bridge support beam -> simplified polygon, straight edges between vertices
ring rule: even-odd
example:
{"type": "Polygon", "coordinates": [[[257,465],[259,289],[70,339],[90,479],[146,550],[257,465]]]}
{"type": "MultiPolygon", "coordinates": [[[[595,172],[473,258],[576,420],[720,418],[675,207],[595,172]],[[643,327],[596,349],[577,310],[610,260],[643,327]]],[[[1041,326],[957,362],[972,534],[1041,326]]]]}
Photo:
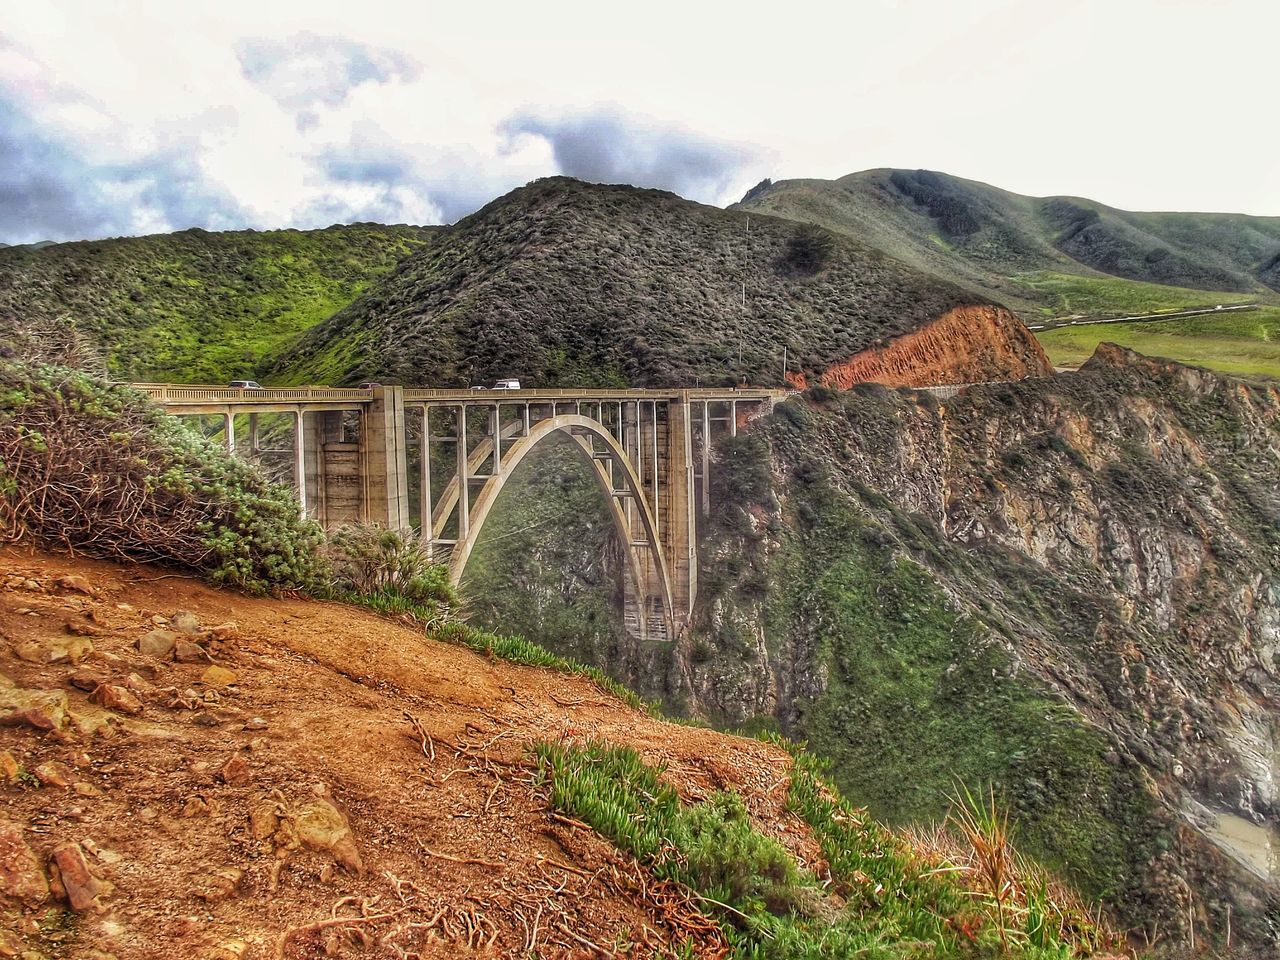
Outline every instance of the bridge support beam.
{"type": "Polygon", "coordinates": [[[672,581],[673,618],[677,624],[687,623],[696,599],[698,574],[697,567],[691,410],[687,392],[682,391],[680,397],[667,405],[666,442],[666,522],[660,531],[672,581]]]}
{"type": "Polygon", "coordinates": [[[406,438],[403,388],[395,385],[373,388],[373,397],[364,414],[362,437],[365,490],[363,515],[365,520],[393,530],[407,530],[410,526],[408,499],[406,438]]]}

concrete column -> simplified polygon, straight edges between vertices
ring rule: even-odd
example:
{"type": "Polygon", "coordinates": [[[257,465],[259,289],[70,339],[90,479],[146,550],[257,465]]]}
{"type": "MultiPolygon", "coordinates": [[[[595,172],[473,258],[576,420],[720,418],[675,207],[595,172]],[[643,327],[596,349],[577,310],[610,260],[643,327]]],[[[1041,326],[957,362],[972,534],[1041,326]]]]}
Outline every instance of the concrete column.
{"type": "MultiPolygon", "coordinates": [[[[293,445],[294,461],[294,473],[302,515],[308,516],[307,478],[305,454],[304,412],[299,407],[295,412],[293,445]]],[[[257,454],[257,416],[250,414],[250,423],[251,449],[257,454]]]]}
{"type": "Polygon", "coordinates": [[[697,567],[695,529],[694,477],[691,413],[687,391],[681,391],[679,397],[668,405],[666,478],[669,508],[663,541],[666,548],[672,581],[674,609],[672,615],[678,630],[687,625],[696,596],[697,584],[697,567]]]}
{"type": "Polygon", "coordinates": [[[729,413],[729,435],[736,438],[737,432],[737,416],[736,412],[737,400],[730,400],[729,403],[730,408],[729,413]]]}
{"type": "Polygon", "coordinates": [[[500,404],[495,403],[490,414],[490,429],[493,445],[493,454],[492,473],[497,476],[501,471],[501,425],[500,404]]]}
{"type": "Polygon", "coordinates": [[[431,442],[429,408],[425,403],[421,408],[420,490],[419,516],[420,524],[420,536],[425,542],[426,552],[428,560],[432,559],[434,535],[432,524],[433,502],[431,486],[431,442]]]}
{"type": "Polygon", "coordinates": [[[467,407],[460,404],[457,408],[457,440],[456,445],[458,486],[459,496],[457,508],[458,512],[458,528],[457,539],[460,545],[467,538],[469,531],[469,514],[470,510],[467,429],[466,415],[467,407]]]}
{"type": "Polygon", "coordinates": [[[710,492],[709,481],[710,459],[710,414],[709,409],[710,401],[703,401],[702,422],[701,465],[701,502],[703,515],[707,517],[710,513],[710,492]]]}
{"type": "Polygon", "coordinates": [[[403,388],[398,386],[374,387],[372,401],[367,406],[364,419],[365,519],[395,530],[409,530],[409,520],[403,388]]]}
{"type": "Polygon", "coordinates": [[[224,420],[224,436],[227,453],[234,456],[236,450],[235,446],[234,425],[234,412],[227,412],[223,414],[224,420]]]}
{"type": "Polygon", "coordinates": [[[658,403],[655,399],[652,403],[651,444],[651,468],[655,534],[661,537],[660,524],[660,507],[662,495],[662,489],[659,475],[660,471],[659,456],[658,403]]]}
{"type": "Polygon", "coordinates": [[[249,444],[250,458],[256,460],[261,453],[260,444],[258,414],[250,413],[248,416],[249,430],[249,444]]]}

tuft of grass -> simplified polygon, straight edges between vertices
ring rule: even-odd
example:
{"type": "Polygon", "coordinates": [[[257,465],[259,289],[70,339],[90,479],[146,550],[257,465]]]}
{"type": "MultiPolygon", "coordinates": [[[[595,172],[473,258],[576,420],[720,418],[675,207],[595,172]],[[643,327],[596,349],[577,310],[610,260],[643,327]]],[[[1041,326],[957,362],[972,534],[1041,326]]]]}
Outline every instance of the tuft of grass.
{"type": "Polygon", "coordinates": [[[662,768],[647,765],[635,750],[591,739],[583,744],[542,742],[532,748],[538,765],[538,781],[553,807],[588,824],[650,868],[657,877],[689,887],[720,924],[735,957],[768,960],[862,957],[893,958],[977,958],[1004,955],[1031,958],[1086,956],[1098,948],[1102,936],[1077,936],[1080,927],[1046,894],[1033,902],[1015,899],[1020,887],[1004,901],[1005,916],[1034,916],[1036,937],[1003,935],[992,903],[968,883],[965,869],[944,860],[929,861],[842,798],[819,774],[822,764],[798,745],[790,744],[795,759],[787,807],[810,826],[821,845],[827,877],[802,867],[779,842],[752,824],[740,795],[724,790],[705,801],[686,805],[662,778],[662,768]]]}

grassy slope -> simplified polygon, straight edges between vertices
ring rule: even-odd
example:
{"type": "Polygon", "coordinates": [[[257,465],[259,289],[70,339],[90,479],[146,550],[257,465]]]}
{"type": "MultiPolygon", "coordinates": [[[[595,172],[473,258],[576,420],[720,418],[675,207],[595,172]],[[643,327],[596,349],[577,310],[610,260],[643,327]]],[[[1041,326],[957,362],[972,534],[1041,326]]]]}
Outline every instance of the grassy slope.
{"type": "MultiPolygon", "coordinates": [[[[1212,214],[1130,213],[1078,198],[1030,198],[964,179],[915,171],[870,170],[833,181],[805,180],[780,182],[740,207],[813,222],[867,241],[912,264],[979,291],[1026,313],[1058,309],[1057,290],[1043,275],[1073,275],[1074,293],[1094,311],[1105,313],[1128,310],[1135,296],[1125,280],[1202,290],[1274,296],[1263,284],[1274,280],[1268,265],[1280,251],[1280,218],[1212,214]]],[[[1160,308],[1187,303],[1185,288],[1162,300],[1150,289],[1140,294],[1160,308]]],[[[1224,302],[1215,293],[1197,302],[1224,302]]]]}
{"type": "Polygon", "coordinates": [[[301,333],[341,308],[427,238],[428,231],[415,227],[358,224],[313,231],[243,231],[219,233],[191,230],[174,234],[54,245],[43,249],[15,248],[0,253],[0,316],[67,317],[98,337],[109,350],[110,372],[121,379],[216,383],[256,374],[264,358],[278,351],[301,333]]]}
{"type": "Polygon", "coordinates": [[[953,306],[978,299],[955,287],[920,274],[860,244],[830,237],[830,256],[817,270],[800,270],[791,252],[799,227],[782,220],[753,216],[749,236],[746,216],[689,202],[667,193],[550,178],[517,190],[450,228],[353,305],[307,335],[281,362],[282,375],[297,380],[336,381],[366,375],[453,385],[515,375],[536,384],[646,385],[779,380],[784,344],[795,369],[810,369],[845,357],[883,337],[915,328],[953,306]]]}
{"type": "Polygon", "coordinates": [[[1100,342],[1113,342],[1147,355],[1162,357],[1234,375],[1280,379],[1280,308],[1271,307],[1234,315],[1194,317],[1150,322],[1066,327],[1038,334],[1038,338],[1055,365],[1077,365],[1089,358],[1100,342]]]}

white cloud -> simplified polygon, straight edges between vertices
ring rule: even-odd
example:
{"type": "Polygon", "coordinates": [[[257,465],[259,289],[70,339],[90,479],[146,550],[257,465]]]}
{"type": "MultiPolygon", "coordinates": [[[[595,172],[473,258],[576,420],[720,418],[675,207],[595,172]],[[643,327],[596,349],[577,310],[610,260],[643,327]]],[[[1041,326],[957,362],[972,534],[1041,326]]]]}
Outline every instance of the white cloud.
{"type": "Polygon", "coordinates": [[[0,99],[8,104],[7,157],[33,159],[15,133],[38,140],[45,189],[20,207],[0,206],[0,238],[12,241],[40,228],[61,239],[88,230],[181,227],[200,205],[175,202],[187,195],[209,201],[211,225],[302,226],[369,215],[451,219],[512,186],[560,170],[673,187],[708,201],[728,202],[759,177],[834,177],[872,166],[929,167],[1033,194],[1070,193],[1134,209],[1230,209],[1280,215],[1280,137],[1273,123],[1272,43],[1280,33],[1280,5],[1258,0],[1073,0],[1052,6],[1033,0],[879,0],[839,6],[802,1],[756,13],[741,4],[653,2],[641,8],[574,2],[534,4],[330,3],[106,4],[48,0],[7,9],[0,55],[0,99]],[[102,208],[137,171],[170,169],[181,158],[177,189],[142,191],[140,212],[102,208]],[[80,211],[59,219],[58,202],[80,211]],[[54,183],[62,166],[72,179],[54,183]]]}

